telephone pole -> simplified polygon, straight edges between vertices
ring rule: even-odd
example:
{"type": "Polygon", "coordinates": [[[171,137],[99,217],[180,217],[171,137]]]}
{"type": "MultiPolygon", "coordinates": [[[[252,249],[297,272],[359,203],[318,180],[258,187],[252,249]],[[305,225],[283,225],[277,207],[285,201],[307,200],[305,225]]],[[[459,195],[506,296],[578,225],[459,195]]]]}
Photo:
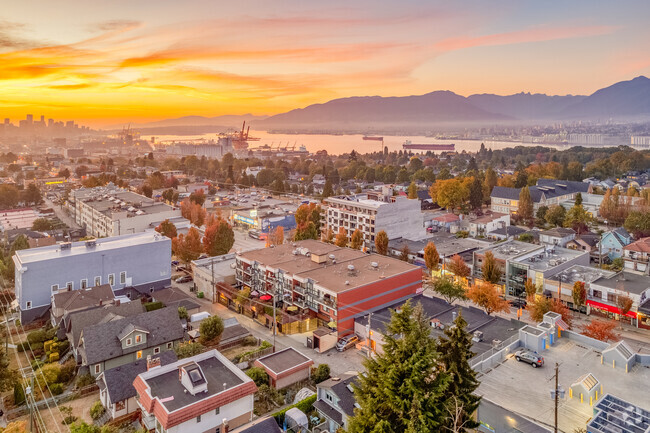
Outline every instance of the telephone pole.
{"type": "Polygon", "coordinates": [[[558,433],[558,415],[559,393],[558,387],[559,377],[559,365],[556,361],[555,368],[555,378],[554,407],[554,433],[558,433]]]}

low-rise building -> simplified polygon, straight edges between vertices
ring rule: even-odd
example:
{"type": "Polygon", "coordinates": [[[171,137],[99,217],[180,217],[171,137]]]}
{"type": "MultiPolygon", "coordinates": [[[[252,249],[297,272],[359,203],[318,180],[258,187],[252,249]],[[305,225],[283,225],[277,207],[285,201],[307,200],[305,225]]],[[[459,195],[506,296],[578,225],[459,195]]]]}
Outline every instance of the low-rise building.
{"type": "MultiPolygon", "coordinates": [[[[589,290],[593,282],[601,278],[611,278],[616,274],[615,272],[593,267],[581,265],[574,265],[544,278],[543,292],[538,294],[544,294],[547,296],[557,298],[559,293],[560,300],[572,309],[576,309],[573,298],[574,283],[579,282],[584,283],[587,297],[589,297],[589,290]]],[[[586,313],[588,308],[586,304],[579,309],[586,313]]]]}
{"type": "Polygon", "coordinates": [[[81,354],[82,364],[88,366],[92,375],[96,377],[103,371],[143,359],[150,355],[155,356],[166,351],[173,350],[175,346],[183,340],[184,333],[177,309],[171,308],[163,308],[134,316],[111,320],[107,322],[85,327],[81,332],[78,349],[81,354]]]}
{"type": "Polygon", "coordinates": [[[570,228],[556,227],[551,229],[540,232],[540,241],[542,244],[559,246],[560,247],[565,247],[567,243],[575,239],[576,235],[576,231],[570,228]]]}
{"type": "Polygon", "coordinates": [[[227,299],[219,299],[216,287],[217,283],[235,284],[235,262],[236,254],[232,253],[219,256],[210,257],[193,261],[191,265],[195,284],[198,292],[203,292],[205,298],[210,299],[214,302],[219,302],[227,304],[227,299]]]}
{"type": "Polygon", "coordinates": [[[137,393],[136,399],[142,411],[141,421],[146,429],[169,433],[192,432],[208,432],[225,433],[252,420],[253,414],[254,395],[257,390],[255,382],[217,351],[213,350],[138,374],[133,383],[137,393]]]}
{"type": "Polygon", "coordinates": [[[492,231],[510,226],[510,215],[502,213],[493,212],[477,218],[471,219],[467,221],[469,234],[473,237],[485,237],[492,231]]]}
{"type": "Polygon", "coordinates": [[[625,246],[623,250],[624,269],[629,271],[636,272],[646,275],[650,274],[650,237],[646,237],[638,240],[625,246]]]}
{"type": "MultiPolygon", "coordinates": [[[[561,203],[570,200],[575,200],[577,193],[583,194],[592,192],[592,185],[586,182],[566,181],[561,181],[550,179],[538,179],[537,185],[529,187],[535,213],[542,206],[550,207],[552,205],[561,203]]],[[[521,189],[507,187],[495,186],[491,193],[491,208],[493,212],[517,214],[519,205],[519,197],[521,189]]]]}
{"type": "Polygon", "coordinates": [[[599,245],[597,245],[599,252],[608,257],[610,261],[623,256],[624,248],[632,242],[632,236],[623,227],[619,227],[607,232],[603,233],[599,245]]]}
{"type": "Polygon", "coordinates": [[[65,291],[53,294],[50,313],[52,326],[56,327],[60,322],[64,315],[74,312],[88,309],[110,303],[114,302],[115,296],[110,285],[104,284],[99,286],[83,289],[85,290],[65,291]]]}
{"type": "Polygon", "coordinates": [[[321,383],[317,384],[317,399],[314,403],[314,408],[326,419],[328,431],[334,432],[340,429],[348,429],[348,419],[353,416],[356,403],[352,386],[357,381],[357,374],[347,373],[338,377],[331,378],[321,383]]]}
{"type": "Polygon", "coordinates": [[[650,296],[650,280],[647,276],[623,270],[615,275],[598,279],[591,283],[589,289],[586,303],[589,308],[588,312],[619,320],[623,320],[635,326],[640,327],[650,328],[650,317],[639,308],[650,296]],[[632,308],[621,318],[621,312],[617,301],[620,296],[624,296],[629,297],[632,301],[632,308]]]}
{"type": "Polygon", "coordinates": [[[608,433],[612,432],[623,433],[633,433],[650,431],[650,412],[647,410],[616,397],[610,394],[607,394],[594,404],[594,415],[587,425],[587,432],[592,433],[608,433]]]}
{"type": "Polygon", "coordinates": [[[58,244],[50,246],[16,251],[13,257],[15,268],[15,291],[20,310],[22,323],[26,323],[43,316],[49,310],[52,296],[60,291],[68,291],[109,284],[114,291],[129,287],[135,287],[150,291],[169,286],[171,279],[171,239],[154,232],[148,232],[79,242],[58,244]]]}
{"type": "Polygon", "coordinates": [[[262,357],[254,361],[254,365],[264,369],[269,377],[269,385],[274,388],[278,389],[282,389],[294,384],[308,380],[310,377],[310,370],[314,362],[309,358],[290,346],[289,348],[262,357]]]}

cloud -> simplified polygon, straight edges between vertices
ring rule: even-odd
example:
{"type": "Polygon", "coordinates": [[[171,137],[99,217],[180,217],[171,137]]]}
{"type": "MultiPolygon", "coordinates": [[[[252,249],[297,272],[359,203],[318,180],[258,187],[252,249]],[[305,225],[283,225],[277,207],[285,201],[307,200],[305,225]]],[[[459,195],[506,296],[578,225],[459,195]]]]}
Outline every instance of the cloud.
{"type": "Polygon", "coordinates": [[[442,51],[450,51],[481,46],[490,46],[505,45],[566,39],[595,36],[603,35],[613,33],[617,28],[613,26],[601,25],[597,26],[580,26],[546,27],[534,28],[511,32],[486,35],[474,37],[469,37],[447,38],[435,44],[435,48],[442,51]]]}
{"type": "Polygon", "coordinates": [[[92,85],[87,83],[78,83],[80,84],[59,85],[53,85],[47,86],[48,88],[58,90],[76,90],[85,89],[91,87],[92,87],[92,85]]]}
{"type": "Polygon", "coordinates": [[[22,49],[34,47],[39,45],[38,41],[31,40],[18,35],[25,30],[26,26],[21,23],[3,20],[0,20],[0,49],[22,49]]]}
{"type": "Polygon", "coordinates": [[[121,19],[123,20],[111,20],[100,23],[95,25],[90,28],[92,30],[99,30],[104,32],[115,31],[122,31],[131,30],[139,27],[142,25],[142,21],[131,20],[121,19]]]}

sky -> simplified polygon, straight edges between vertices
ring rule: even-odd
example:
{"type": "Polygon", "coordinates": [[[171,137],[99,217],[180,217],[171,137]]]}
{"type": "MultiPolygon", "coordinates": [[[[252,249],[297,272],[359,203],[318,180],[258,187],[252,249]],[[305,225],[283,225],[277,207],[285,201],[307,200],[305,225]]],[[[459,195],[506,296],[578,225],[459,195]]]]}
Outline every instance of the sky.
{"type": "Polygon", "coordinates": [[[476,93],[511,94],[521,92],[556,94],[589,94],[600,88],[641,75],[650,76],[650,1],[453,1],[411,0],[299,1],[149,0],[123,1],[31,0],[6,2],[0,10],[0,117],[16,121],[29,113],[94,126],[113,125],[119,122],[142,122],[190,115],[213,116],[232,114],[270,115],[341,97],[374,95],[401,96],[448,89],[464,96],[476,93]]]}

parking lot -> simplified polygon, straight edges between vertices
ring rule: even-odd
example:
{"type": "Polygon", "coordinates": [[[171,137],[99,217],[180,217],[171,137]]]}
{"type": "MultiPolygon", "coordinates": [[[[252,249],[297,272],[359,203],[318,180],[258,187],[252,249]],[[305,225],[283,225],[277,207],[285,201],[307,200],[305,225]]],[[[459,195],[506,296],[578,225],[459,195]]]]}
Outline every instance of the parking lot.
{"type": "Polygon", "coordinates": [[[545,359],[545,365],[541,368],[532,368],[529,364],[516,361],[512,355],[504,362],[489,372],[480,376],[481,384],[477,392],[493,402],[516,413],[523,414],[547,426],[552,426],[554,422],[554,403],[549,394],[554,385],[555,362],[559,363],[559,384],[566,392],[566,398],[559,403],[559,427],[561,431],[570,432],[579,427],[584,428],[589,419],[594,415],[588,401],[581,404],[579,398],[569,399],[569,387],[581,376],[590,372],[603,384],[603,393],[610,393],[631,403],[646,408],[650,407],[645,384],[650,383],[650,368],[637,365],[627,374],[621,369],[614,370],[610,365],[601,365],[600,354],[593,349],[562,337],[553,347],[541,354],[545,359]]]}

